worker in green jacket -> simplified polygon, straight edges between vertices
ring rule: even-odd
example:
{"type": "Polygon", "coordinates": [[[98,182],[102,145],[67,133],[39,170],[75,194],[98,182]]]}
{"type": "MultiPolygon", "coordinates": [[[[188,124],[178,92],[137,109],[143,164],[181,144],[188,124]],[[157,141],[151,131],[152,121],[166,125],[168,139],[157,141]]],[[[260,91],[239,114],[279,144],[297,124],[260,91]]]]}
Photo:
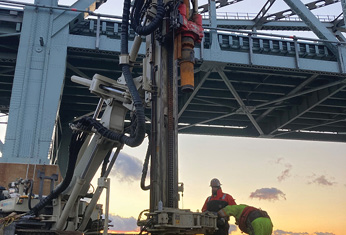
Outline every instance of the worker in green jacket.
{"type": "Polygon", "coordinates": [[[244,204],[238,205],[229,205],[218,211],[218,215],[221,217],[233,216],[236,220],[236,223],[239,227],[241,231],[247,234],[254,235],[271,235],[272,233],[273,225],[269,216],[266,212],[261,210],[244,204]]]}

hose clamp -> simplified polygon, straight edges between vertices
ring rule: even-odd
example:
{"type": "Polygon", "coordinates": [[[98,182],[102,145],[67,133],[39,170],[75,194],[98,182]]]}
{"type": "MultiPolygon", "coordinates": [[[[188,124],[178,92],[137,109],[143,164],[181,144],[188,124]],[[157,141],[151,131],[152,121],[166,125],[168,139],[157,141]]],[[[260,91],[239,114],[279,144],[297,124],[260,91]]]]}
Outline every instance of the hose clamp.
{"type": "Polygon", "coordinates": [[[126,64],[129,65],[130,63],[130,58],[129,54],[121,54],[119,57],[119,64],[122,65],[126,64]]]}

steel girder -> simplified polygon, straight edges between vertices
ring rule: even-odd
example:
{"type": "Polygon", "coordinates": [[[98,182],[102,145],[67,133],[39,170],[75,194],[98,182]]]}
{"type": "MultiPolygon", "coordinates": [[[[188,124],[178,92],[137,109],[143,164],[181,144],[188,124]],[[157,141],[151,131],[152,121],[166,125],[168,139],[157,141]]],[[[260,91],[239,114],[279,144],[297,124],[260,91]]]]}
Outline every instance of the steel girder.
{"type": "Polygon", "coordinates": [[[317,36],[321,39],[327,40],[326,44],[330,50],[335,54],[333,55],[337,55],[338,53],[336,46],[330,43],[333,42],[338,43],[338,41],[332,33],[325,27],[322,24],[310,11],[300,0],[284,0],[289,7],[306,23],[317,36]]]}
{"type": "Polygon", "coordinates": [[[252,115],[250,109],[251,107],[246,106],[242,99],[239,95],[238,93],[223,71],[218,71],[218,72],[228,88],[240,106],[240,110],[237,112],[239,113],[243,112],[249,119],[258,132],[259,132],[260,136],[263,136],[264,134],[263,130],[262,129],[258,124],[254,117],[252,115]]]}
{"type": "MultiPolygon", "coordinates": [[[[216,10],[217,9],[227,6],[243,1],[244,0],[215,0],[217,1],[213,0],[211,0],[209,1],[215,2],[216,6],[216,10]]],[[[206,4],[198,7],[200,13],[210,12],[211,11],[209,4],[206,4]]]]}
{"type": "Polygon", "coordinates": [[[267,1],[260,11],[254,19],[253,21],[254,21],[253,29],[261,29],[262,24],[266,21],[267,18],[266,15],[272,5],[274,4],[275,0],[267,0],[267,1]]]}
{"type": "Polygon", "coordinates": [[[342,10],[343,15],[344,17],[343,16],[344,21],[344,25],[346,25],[346,0],[341,0],[342,10]]]}
{"type": "MultiPolygon", "coordinates": [[[[297,12],[291,10],[293,10],[292,8],[290,9],[285,10],[275,13],[273,13],[269,15],[265,16],[265,18],[263,22],[273,21],[277,21],[297,14],[297,12]]],[[[318,0],[305,4],[304,5],[307,9],[311,11],[312,10],[330,5],[341,1],[339,0],[318,0]]]]}
{"type": "MultiPolygon", "coordinates": [[[[315,80],[318,75],[316,74],[311,75],[308,79],[303,82],[298,86],[294,88],[291,92],[288,93],[288,95],[292,95],[295,94],[309,84],[314,80],[315,80]]],[[[264,118],[271,112],[275,109],[275,107],[271,107],[268,109],[257,118],[256,121],[258,122],[262,120],[264,118]]],[[[275,104],[278,105],[282,103],[283,102],[279,102],[275,104]]]]}
{"type": "MultiPolygon", "coordinates": [[[[346,84],[341,84],[323,89],[314,92],[303,98],[301,103],[299,106],[295,106],[290,109],[286,110],[282,115],[273,120],[273,125],[266,129],[266,133],[269,133],[269,135],[273,135],[275,133],[280,129],[284,129],[288,124],[294,121],[294,120],[307,113],[307,112],[323,102],[330,97],[334,95],[345,88],[346,84]]],[[[317,125],[318,127],[322,125],[317,125]]],[[[314,126],[310,128],[317,127],[314,126]]]]}

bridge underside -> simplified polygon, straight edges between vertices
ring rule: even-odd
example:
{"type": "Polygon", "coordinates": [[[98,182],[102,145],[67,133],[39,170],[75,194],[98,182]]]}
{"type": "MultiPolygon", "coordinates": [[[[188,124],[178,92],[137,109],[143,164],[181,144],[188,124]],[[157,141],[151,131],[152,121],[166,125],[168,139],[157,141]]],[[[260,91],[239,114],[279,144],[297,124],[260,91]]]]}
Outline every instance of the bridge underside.
{"type": "MultiPolygon", "coordinates": [[[[261,66],[262,67],[231,63],[218,63],[211,61],[199,61],[195,67],[195,91],[191,94],[179,94],[179,133],[231,136],[275,138],[332,141],[346,141],[346,85],[344,76],[331,73],[321,73],[310,71],[292,70],[261,66]]],[[[118,53],[112,52],[74,48],[69,48],[68,53],[65,83],[59,113],[61,125],[65,125],[75,119],[93,112],[99,99],[90,93],[86,88],[71,82],[70,77],[77,74],[91,77],[96,73],[116,79],[121,75],[120,68],[118,64],[118,53]]],[[[8,112],[16,58],[2,59],[0,66],[3,68],[1,75],[1,112],[8,112]]],[[[135,68],[135,74],[141,75],[141,68],[135,68]]],[[[150,120],[150,110],[147,110],[147,116],[150,120]]]]}
{"type": "MultiPolygon", "coordinates": [[[[313,71],[304,71],[226,63],[216,63],[212,61],[199,61],[195,67],[195,91],[191,94],[179,94],[179,133],[231,136],[275,138],[311,140],[338,141],[346,141],[346,118],[346,88],[345,77],[337,74],[318,73],[313,71]]],[[[69,78],[77,72],[81,72],[90,77],[97,73],[113,78],[117,78],[121,75],[116,53],[112,54],[89,50],[79,50],[70,48],[68,54],[68,67],[66,71],[65,85],[60,110],[60,120],[64,123],[73,121],[75,117],[79,117],[94,111],[99,98],[91,94],[87,89],[71,82],[69,78]]],[[[135,74],[141,75],[141,68],[135,68],[135,74]]],[[[150,120],[150,110],[147,110],[147,116],[150,120]]]]}

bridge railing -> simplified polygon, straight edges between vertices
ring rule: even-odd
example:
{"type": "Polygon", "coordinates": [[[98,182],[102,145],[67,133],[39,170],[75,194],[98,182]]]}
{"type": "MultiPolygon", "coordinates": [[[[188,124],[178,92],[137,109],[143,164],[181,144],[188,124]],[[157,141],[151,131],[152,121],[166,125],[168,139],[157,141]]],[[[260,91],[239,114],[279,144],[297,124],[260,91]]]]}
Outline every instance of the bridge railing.
{"type": "MultiPolygon", "coordinates": [[[[233,12],[217,12],[216,14],[216,18],[222,20],[253,20],[257,15],[257,13],[251,13],[233,12]]],[[[330,22],[338,18],[334,15],[314,15],[322,22],[330,22]]],[[[279,19],[279,21],[303,21],[297,16],[286,16],[285,18],[279,19]]],[[[209,14],[209,12],[202,13],[202,18],[205,19],[209,19],[209,14]]],[[[276,21],[275,16],[273,16],[266,19],[270,21],[275,19],[276,21]]]]}
{"type": "MultiPolygon", "coordinates": [[[[335,56],[328,48],[324,40],[283,35],[259,33],[250,32],[250,31],[216,28],[219,44],[221,50],[228,50],[251,51],[254,53],[269,54],[273,54],[285,56],[293,56],[323,60],[330,60],[335,61],[337,60],[335,56]]],[[[93,17],[87,20],[84,20],[70,30],[72,34],[79,34],[99,37],[101,35],[106,35],[107,37],[120,39],[121,27],[121,21],[118,19],[104,19],[96,17],[93,17]]],[[[211,43],[210,38],[210,30],[213,29],[205,25],[205,35],[202,46],[207,49],[210,48],[211,43]]],[[[132,40],[135,36],[133,29],[129,29],[129,39],[132,40]]]]}

